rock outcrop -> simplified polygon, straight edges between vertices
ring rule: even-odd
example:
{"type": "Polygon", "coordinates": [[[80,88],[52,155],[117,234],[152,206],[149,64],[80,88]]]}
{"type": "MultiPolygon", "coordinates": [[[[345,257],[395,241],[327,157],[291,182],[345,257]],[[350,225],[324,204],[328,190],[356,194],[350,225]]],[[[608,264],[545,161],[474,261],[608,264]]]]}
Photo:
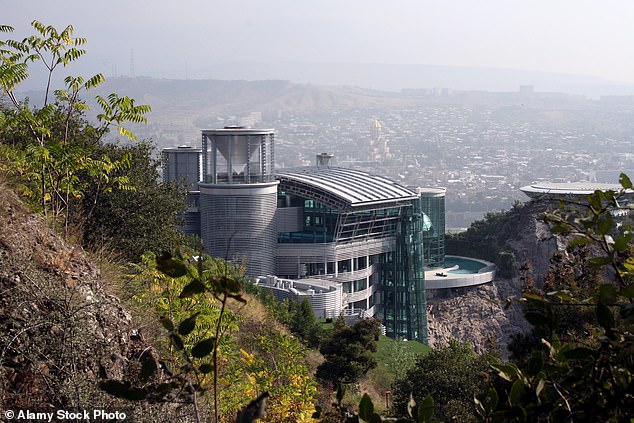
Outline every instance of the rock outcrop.
{"type": "MultiPolygon", "coordinates": [[[[515,334],[528,332],[531,327],[524,319],[521,306],[516,302],[508,303],[508,298],[521,297],[523,283],[518,271],[518,276],[508,279],[497,279],[492,283],[473,287],[429,292],[427,302],[430,346],[444,345],[450,338],[472,344],[475,350],[480,352],[493,348],[498,348],[502,356],[506,356],[508,343],[515,334]]],[[[530,205],[526,213],[522,213],[518,224],[519,230],[515,239],[509,240],[507,246],[514,251],[517,266],[526,268],[536,285],[540,286],[548,271],[550,260],[554,252],[563,248],[562,242],[552,235],[547,224],[539,219],[539,214],[544,211],[540,206],[530,205]]]]}

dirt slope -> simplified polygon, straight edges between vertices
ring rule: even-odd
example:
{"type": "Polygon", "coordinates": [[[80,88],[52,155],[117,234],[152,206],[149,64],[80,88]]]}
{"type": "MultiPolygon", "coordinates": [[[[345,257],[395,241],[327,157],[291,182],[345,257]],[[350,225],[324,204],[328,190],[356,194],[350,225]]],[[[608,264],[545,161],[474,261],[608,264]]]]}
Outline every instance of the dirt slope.
{"type": "Polygon", "coordinates": [[[29,213],[10,189],[0,183],[0,409],[28,409],[46,411],[61,409],[71,410],[92,409],[99,406],[108,408],[125,406],[99,391],[97,384],[100,376],[119,377],[129,366],[121,363],[134,362],[146,346],[134,333],[131,317],[116,297],[106,293],[98,270],[87,258],[82,249],[67,244],[48,228],[41,216],[29,213]]]}

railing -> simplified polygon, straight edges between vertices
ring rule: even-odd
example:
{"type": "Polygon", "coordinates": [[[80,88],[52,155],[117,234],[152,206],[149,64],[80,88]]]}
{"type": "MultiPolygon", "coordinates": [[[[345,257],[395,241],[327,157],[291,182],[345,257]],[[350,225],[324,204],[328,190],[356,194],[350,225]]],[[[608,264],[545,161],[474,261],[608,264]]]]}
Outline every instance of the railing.
{"type": "Polygon", "coordinates": [[[356,302],[368,298],[378,290],[378,284],[374,284],[376,285],[372,285],[365,289],[360,291],[345,294],[348,302],[356,302]]]}
{"type": "Polygon", "coordinates": [[[363,269],[353,271],[343,272],[338,273],[337,275],[331,274],[326,275],[326,277],[330,277],[334,278],[339,282],[348,282],[368,277],[377,271],[376,264],[372,264],[367,267],[363,269]]]}
{"type": "Polygon", "coordinates": [[[438,279],[427,279],[425,283],[426,290],[455,288],[480,285],[486,283],[492,282],[494,280],[496,272],[494,267],[492,270],[473,274],[454,274],[448,273],[446,278],[438,279]]]}

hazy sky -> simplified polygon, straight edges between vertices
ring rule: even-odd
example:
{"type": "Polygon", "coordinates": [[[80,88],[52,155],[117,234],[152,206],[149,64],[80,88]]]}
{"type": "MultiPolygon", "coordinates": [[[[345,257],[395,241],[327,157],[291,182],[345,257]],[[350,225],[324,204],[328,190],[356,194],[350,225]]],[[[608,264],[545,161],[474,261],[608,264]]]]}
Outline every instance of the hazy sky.
{"type": "Polygon", "coordinates": [[[230,61],[266,62],[271,61],[303,62],[423,64],[507,68],[598,76],[613,81],[634,83],[634,1],[630,0],[338,0],[230,0],[226,1],[162,0],[74,0],[0,0],[0,24],[7,24],[17,28],[10,38],[21,38],[28,34],[29,22],[34,19],[60,27],[73,24],[76,35],[88,38],[86,62],[92,70],[112,74],[129,75],[131,51],[134,51],[134,74],[184,78],[186,68],[191,76],[205,77],[204,72],[215,64],[230,61]]]}

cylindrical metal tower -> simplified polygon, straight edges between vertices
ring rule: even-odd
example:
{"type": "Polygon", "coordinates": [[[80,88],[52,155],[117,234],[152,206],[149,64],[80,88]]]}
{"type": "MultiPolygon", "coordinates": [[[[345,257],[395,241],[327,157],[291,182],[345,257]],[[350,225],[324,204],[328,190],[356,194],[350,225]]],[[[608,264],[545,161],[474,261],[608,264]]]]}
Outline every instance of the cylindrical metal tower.
{"type": "Polygon", "coordinates": [[[274,132],[271,128],[262,130],[237,127],[226,127],[222,129],[208,130],[202,130],[203,166],[204,182],[216,184],[245,184],[269,182],[274,181],[274,132]]]}
{"type": "Polygon", "coordinates": [[[247,275],[252,277],[270,275],[274,274],[277,233],[274,219],[277,201],[277,182],[274,178],[274,130],[247,129],[239,127],[227,127],[222,129],[202,130],[203,160],[203,181],[200,185],[201,238],[209,255],[234,260],[245,259],[247,267],[247,275]]]}
{"type": "Polygon", "coordinates": [[[173,181],[184,182],[189,191],[198,191],[198,183],[201,179],[201,149],[188,146],[181,146],[174,148],[166,148],[162,150],[163,181],[173,181]]]}

